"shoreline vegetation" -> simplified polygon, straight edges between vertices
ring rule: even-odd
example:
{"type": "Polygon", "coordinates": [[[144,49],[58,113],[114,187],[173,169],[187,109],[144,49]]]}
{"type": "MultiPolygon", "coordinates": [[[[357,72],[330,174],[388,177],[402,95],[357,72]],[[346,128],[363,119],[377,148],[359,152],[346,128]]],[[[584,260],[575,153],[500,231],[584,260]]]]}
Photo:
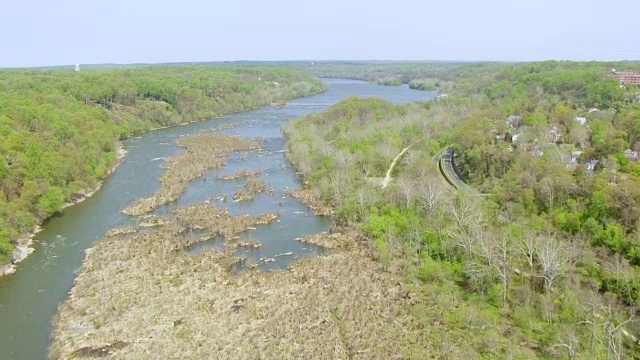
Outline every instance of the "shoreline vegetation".
{"type": "MultiPolygon", "coordinates": [[[[44,224],[39,224],[27,235],[15,241],[15,247],[12,256],[12,263],[0,265],[0,276],[3,276],[11,274],[15,272],[17,268],[17,264],[25,259],[36,250],[33,246],[33,238],[43,229],[41,225],[44,224]]],[[[74,194],[73,198],[67,200],[62,206],[60,211],[80,203],[88,199],[100,189],[104,180],[116,170],[126,156],[127,152],[121,145],[118,145],[116,152],[116,159],[103,179],[97,182],[95,186],[91,189],[86,189],[74,194]]],[[[46,219],[42,221],[46,223],[46,219]]]]}
{"type": "Polygon", "coordinates": [[[117,145],[122,139],[151,130],[219,117],[234,112],[243,111],[325,91],[327,86],[299,70],[273,67],[156,66],[130,68],[87,69],[77,73],[64,69],[1,69],[0,97],[0,179],[0,276],[14,271],[15,265],[31,252],[29,245],[38,228],[47,218],[98,189],[101,182],[118,162],[119,152],[117,145]]]}

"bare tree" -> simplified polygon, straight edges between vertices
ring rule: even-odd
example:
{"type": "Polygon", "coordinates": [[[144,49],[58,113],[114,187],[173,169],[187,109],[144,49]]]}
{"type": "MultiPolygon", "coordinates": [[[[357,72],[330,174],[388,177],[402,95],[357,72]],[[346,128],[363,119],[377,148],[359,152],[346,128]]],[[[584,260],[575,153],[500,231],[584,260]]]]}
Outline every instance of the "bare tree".
{"type": "Polygon", "coordinates": [[[386,143],[383,142],[377,146],[376,151],[385,158],[389,159],[393,159],[399,151],[396,147],[390,144],[386,143]]]}
{"type": "Polygon", "coordinates": [[[569,138],[571,142],[577,145],[581,148],[585,146],[588,142],[589,138],[589,132],[586,126],[576,123],[569,129],[569,138]]]}
{"type": "Polygon", "coordinates": [[[422,231],[418,227],[414,227],[406,234],[405,238],[409,248],[413,254],[419,253],[423,247],[422,240],[422,231]]]}
{"type": "Polygon", "coordinates": [[[589,294],[591,295],[590,301],[586,301],[584,307],[590,309],[587,311],[585,311],[585,320],[578,322],[577,325],[585,325],[589,326],[589,331],[591,335],[590,342],[590,347],[589,352],[595,355],[596,350],[595,347],[597,343],[604,347],[604,343],[603,343],[597,328],[597,324],[600,317],[598,313],[598,309],[601,305],[600,303],[601,299],[593,292],[589,294]]]}
{"type": "Polygon", "coordinates": [[[595,355],[594,341],[600,344],[601,348],[606,350],[606,360],[612,359],[619,360],[624,358],[622,340],[623,336],[628,338],[637,344],[638,339],[624,329],[624,326],[631,322],[635,321],[635,310],[630,310],[629,317],[622,320],[616,319],[616,312],[611,305],[602,305],[598,299],[596,302],[586,304],[590,308],[589,317],[577,324],[580,325],[588,325],[591,333],[591,353],[595,355]]]}
{"type": "Polygon", "coordinates": [[[418,153],[416,151],[410,150],[409,149],[402,159],[402,163],[406,165],[410,165],[414,163],[419,157],[418,153]]]}
{"type": "Polygon", "coordinates": [[[489,260],[485,257],[476,257],[465,262],[464,267],[464,272],[467,278],[468,283],[474,291],[481,292],[487,290],[487,285],[488,281],[492,278],[492,269],[486,261],[489,260]]]}
{"type": "Polygon", "coordinates": [[[557,347],[561,347],[566,349],[570,360],[574,360],[576,357],[575,346],[577,345],[577,341],[573,338],[569,338],[569,340],[567,341],[563,341],[562,339],[558,338],[559,343],[555,344],[550,348],[553,349],[557,347]]]}
{"type": "Polygon", "coordinates": [[[519,240],[515,250],[520,254],[524,256],[527,262],[530,266],[530,272],[533,272],[533,268],[536,251],[536,247],[538,242],[538,236],[530,232],[525,232],[519,240]]]}
{"type": "Polygon", "coordinates": [[[408,169],[414,179],[422,179],[428,177],[433,177],[434,172],[438,177],[438,173],[436,173],[436,168],[431,162],[431,160],[426,158],[426,156],[421,156],[423,157],[418,157],[412,161],[411,165],[408,169]]]}
{"type": "Polygon", "coordinates": [[[353,156],[347,151],[341,150],[337,150],[335,153],[335,157],[337,161],[337,164],[340,169],[343,169],[347,167],[352,160],[353,156]]]}
{"type": "Polygon", "coordinates": [[[347,186],[348,180],[343,172],[338,172],[330,175],[329,177],[333,192],[333,202],[338,205],[340,205],[342,201],[346,196],[347,186]]]}
{"type": "Polygon", "coordinates": [[[457,226],[463,229],[473,224],[484,223],[484,219],[477,199],[471,196],[464,194],[460,194],[450,202],[449,210],[457,226]]]}
{"type": "Polygon", "coordinates": [[[387,243],[389,248],[395,253],[399,252],[402,248],[402,242],[400,237],[395,230],[390,224],[386,231],[387,243]]]}
{"type": "Polygon", "coordinates": [[[539,245],[536,250],[537,255],[540,260],[542,271],[542,276],[545,280],[546,287],[550,290],[561,274],[565,270],[568,259],[565,246],[558,240],[548,235],[539,245]]]}
{"type": "Polygon", "coordinates": [[[374,166],[371,161],[370,161],[361,154],[357,153],[355,154],[354,154],[352,158],[352,162],[356,162],[354,163],[357,164],[357,168],[361,171],[365,178],[366,177],[370,177],[374,169],[374,166]]]}
{"type": "Polygon", "coordinates": [[[357,195],[357,200],[360,210],[360,217],[361,221],[364,221],[365,215],[365,210],[370,204],[371,203],[369,195],[365,190],[361,189],[359,189],[357,195]]]}
{"type": "Polygon", "coordinates": [[[545,195],[547,204],[550,210],[553,208],[555,196],[555,184],[554,180],[550,177],[544,177],[539,183],[541,194],[545,195]]]}
{"type": "Polygon", "coordinates": [[[438,204],[441,202],[444,195],[444,189],[442,188],[440,180],[430,177],[420,182],[419,187],[419,193],[420,201],[422,209],[426,211],[431,217],[438,204]]]}
{"type": "Polygon", "coordinates": [[[604,308],[606,320],[603,325],[603,335],[607,342],[607,359],[612,359],[619,360],[623,358],[623,352],[622,339],[620,335],[624,332],[623,326],[633,321],[635,316],[635,311],[631,311],[629,317],[616,325],[615,313],[612,308],[609,306],[604,308]]]}
{"type": "Polygon", "coordinates": [[[507,303],[509,284],[512,271],[511,263],[512,261],[512,241],[511,236],[505,228],[496,235],[492,234],[485,230],[483,235],[477,239],[481,240],[474,244],[473,258],[467,262],[467,267],[465,271],[469,277],[470,281],[479,289],[484,288],[484,284],[487,280],[492,281],[497,277],[500,281],[502,289],[502,297],[501,302],[503,307],[506,307],[507,303]]]}
{"type": "Polygon", "coordinates": [[[471,255],[475,247],[479,245],[484,246],[485,226],[485,222],[477,198],[462,194],[450,201],[448,209],[449,214],[455,222],[450,230],[450,235],[456,238],[458,246],[462,248],[467,257],[471,255]]]}
{"type": "Polygon", "coordinates": [[[406,208],[410,208],[409,207],[414,196],[414,192],[415,182],[412,180],[404,178],[402,178],[396,183],[398,184],[398,188],[400,191],[405,201],[406,208]]]}
{"type": "Polygon", "coordinates": [[[616,282],[616,288],[619,288],[620,286],[619,280],[621,276],[624,278],[628,277],[629,262],[624,256],[619,253],[615,253],[607,260],[609,261],[604,262],[604,266],[614,273],[619,276],[615,276],[616,282]]]}
{"type": "Polygon", "coordinates": [[[505,307],[507,303],[507,299],[509,280],[511,272],[511,254],[510,250],[511,246],[511,236],[504,230],[493,243],[491,251],[491,264],[501,280],[503,290],[502,303],[503,307],[505,307]]]}
{"type": "Polygon", "coordinates": [[[334,147],[324,141],[322,141],[315,146],[318,147],[318,152],[319,152],[324,156],[330,157],[332,158],[334,157],[335,149],[334,147]]]}

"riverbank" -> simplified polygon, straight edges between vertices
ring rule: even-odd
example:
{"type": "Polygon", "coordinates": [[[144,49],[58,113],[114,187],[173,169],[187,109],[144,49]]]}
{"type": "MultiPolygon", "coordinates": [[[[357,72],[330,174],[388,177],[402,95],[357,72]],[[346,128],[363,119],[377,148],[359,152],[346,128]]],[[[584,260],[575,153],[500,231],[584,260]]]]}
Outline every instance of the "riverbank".
{"type": "Polygon", "coordinates": [[[17,264],[27,258],[27,257],[36,250],[32,247],[33,243],[33,238],[43,229],[39,224],[28,235],[17,240],[13,251],[11,263],[0,266],[0,276],[5,276],[16,272],[17,264]]]}
{"type": "MultiPolygon", "coordinates": [[[[35,251],[33,244],[34,237],[42,230],[42,226],[47,222],[48,218],[43,220],[41,224],[39,224],[27,235],[17,240],[13,251],[11,263],[0,266],[0,276],[5,276],[15,272],[18,264],[24,260],[35,251]]],[[[80,203],[88,199],[96,193],[102,186],[105,179],[113,173],[122,162],[126,156],[127,152],[119,143],[116,150],[116,158],[104,177],[96,183],[94,187],[86,189],[76,194],[62,206],[61,211],[67,208],[80,203]]]]}

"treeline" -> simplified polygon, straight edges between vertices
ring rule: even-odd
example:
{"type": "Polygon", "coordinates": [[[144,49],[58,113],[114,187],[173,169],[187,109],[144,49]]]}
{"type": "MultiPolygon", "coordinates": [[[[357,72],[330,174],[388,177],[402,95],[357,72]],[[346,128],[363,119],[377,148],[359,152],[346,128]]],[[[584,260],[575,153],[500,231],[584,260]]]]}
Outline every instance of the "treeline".
{"type": "Polygon", "coordinates": [[[322,92],[325,86],[302,71],[272,67],[206,67],[153,66],[130,68],[84,69],[77,73],[68,69],[31,69],[0,70],[0,265],[11,261],[15,241],[32,230],[34,226],[61,209],[65,202],[85,189],[93,187],[99,179],[103,178],[116,158],[117,141],[150,129],[211,118],[225,114],[267,105],[276,101],[322,92]]]}
{"type": "Polygon", "coordinates": [[[388,86],[398,86],[402,84],[408,84],[410,88],[422,90],[435,90],[444,86],[452,80],[457,79],[471,73],[478,74],[484,71],[494,71],[498,64],[484,63],[438,62],[395,63],[375,62],[368,62],[321,62],[303,66],[308,71],[317,77],[336,78],[343,78],[366,81],[388,86]]]}
{"type": "Polygon", "coordinates": [[[405,278],[415,300],[413,326],[407,332],[418,335],[406,345],[406,356],[448,356],[454,358],[632,358],[640,356],[637,338],[640,332],[634,310],[640,305],[640,275],[638,259],[638,171],[626,148],[634,149],[640,116],[637,100],[640,89],[631,86],[621,87],[617,80],[606,77],[611,68],[633,70],[636,64],[542,62],[475,66],[456,72],[445,90],[450,97],[429,103],[394,105],[378,99],[348,99],[322,113],[293,121],[287,128],[289,157],[318,196],[336,208],[336,221],[342,226],[357,227],[371,238],[382,262],[405,278]],[[488,196],[452,192],[440,176],[431,156],[448,145],[456,147],[458,166],[472,187],[488,196]],[[381,181],[395,156],[409,146],[394,172],[392,185],[382,190],[381,181]],[[591,169],[592,160],[601,160],[591,169]]]}

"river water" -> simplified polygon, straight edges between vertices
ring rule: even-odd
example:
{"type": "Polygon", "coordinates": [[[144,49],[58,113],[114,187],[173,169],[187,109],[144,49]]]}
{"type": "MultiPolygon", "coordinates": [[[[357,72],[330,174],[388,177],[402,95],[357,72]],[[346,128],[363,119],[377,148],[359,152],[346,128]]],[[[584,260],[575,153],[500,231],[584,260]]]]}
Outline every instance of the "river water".
{"type": "MultiPolygon", "coordinates": [[[[158,177],[164,172],[159,167],[163,158],[184,151],[173,144],[178,137],[205,131],[213,131],[261,140],[262,150],[234,154],[229,157],[225,168],[209,171],[201,178],[194,181],[179,200],[158,209],[153,213],[163,214],[175,207],[198,203],[228,193],[230,199],[226,202],[211,200],[214,204],[228,208],[232,215],[244,213],[255,215],[265,212],[279,212],[279,221],[242,234],[245,238],[262,243],[262,247],[236,254],[256,259],[273,258],[278,261],[262,264],[262,268],[283,267],[295,258],[319,254],[323,249],[296,241],[296,237],[328,230],[331,219],[315,216],[300,202],[290,197],[282,198],[282,191],[287,188],[294,189],[301,185],[294,171],[285,159],[283,150],[286,140],[281,131],[281,126],[291,119],[322,110],[349,96],[380,97],[396,103],[431,100],[436,93],[412,90],[407,87],[383,87],[359,81],[328,79],[329,89],[326,93],[290,101],[282,108],[269,107],[222,117],[218,119],[153,131],[128,140],[123,144],[129,154],[114,173],[104,181],[102,188],[86,201],[66,209],[62,214],[49,220],[34,239],[36,251],[19,264],[16,273],[0,278],[0,359],[46,359],[52,319],[60,302],[64,301],[87,249],[96,243],[108,229],[135,224],[139,219],[123,215],[119,210],[136,199],[151,196],[159,186],[158,177]],[[260,194],[254,201],[233,203],[231,199],[233,192],[244,184],[244,180],[221,181],[216,179],[218,175],[232,174],[244,169],[262,171],[259,176],[267,185],[275,190],[274,195],[260,194]],[[277,256],[293,251],[291,256],[277,256]]],[[[190,250],[195,253],[207,246],[217,246],[214,242],[200,244],[190,250]]]]}

